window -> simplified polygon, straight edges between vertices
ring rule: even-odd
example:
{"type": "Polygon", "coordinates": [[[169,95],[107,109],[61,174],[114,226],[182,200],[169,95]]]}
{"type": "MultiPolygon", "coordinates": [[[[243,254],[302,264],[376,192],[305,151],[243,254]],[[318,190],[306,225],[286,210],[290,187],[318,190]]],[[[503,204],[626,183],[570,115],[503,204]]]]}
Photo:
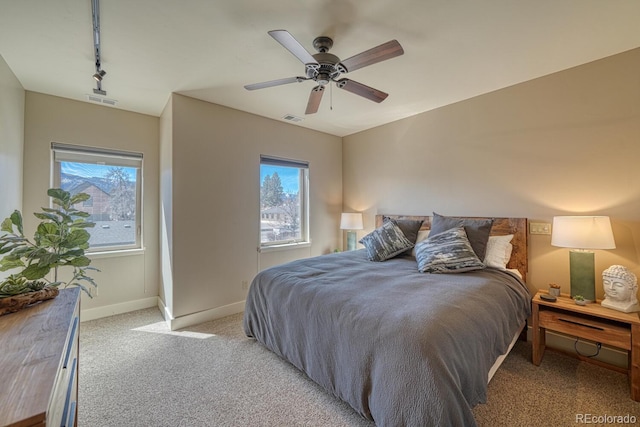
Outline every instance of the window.
{"type": "Polygon", "coordinates": [[[95,227],[86,229],[91,234],[89,251],[97,252],[141,248],[142,222],[141,202],[142,198],[142,154],[92,147],[85,147],[55,142],[51,144],[53,155],[53,185],[74,194],[82,192],[91,195],[89,201],[79,204],[76,209],[90,213],[89,220],[95,223],[95,227]]]}
{"type": "Polygon", "coordinates": [[[308,162],[290,160],[261,156],[260,161],[260,204],[261,246],[267,246],[305,242],[309,242],[308,223],[308,175],[309,167],[308,162]]]}

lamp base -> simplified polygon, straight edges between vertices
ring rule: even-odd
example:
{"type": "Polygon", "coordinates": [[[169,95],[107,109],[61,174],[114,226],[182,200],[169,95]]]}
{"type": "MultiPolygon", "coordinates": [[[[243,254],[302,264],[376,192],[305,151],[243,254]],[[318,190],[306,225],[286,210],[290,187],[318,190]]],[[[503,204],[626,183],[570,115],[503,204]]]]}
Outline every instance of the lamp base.
{"type": "Polygon", "coordinates": [[[578,295],[582,295],[585,300],[592,302],[596,301],[595,290],[595,270],[594,253],[590,251],[569,250],[570,260],[570,291],[571,297],[578,295]]]}
{"type": "Polygon", "coordinates": [[[347,231],[347,250],[350,251],[356,250],[356,246],[357,234],[355,231],[347,231]]]}

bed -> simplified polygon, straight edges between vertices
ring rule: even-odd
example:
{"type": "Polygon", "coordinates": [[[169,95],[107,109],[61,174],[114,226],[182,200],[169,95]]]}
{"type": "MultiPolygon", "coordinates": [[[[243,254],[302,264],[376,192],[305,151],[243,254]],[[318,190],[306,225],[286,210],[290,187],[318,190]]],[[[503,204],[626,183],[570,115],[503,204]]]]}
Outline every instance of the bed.
{"type": "Polygon", "coordinates": [[[421,221],[415,249],[379,262],[370,260],[370,248],[303,259],[264,270],[254,278],[247,297],[243,323],[245,333],[295,366],[330,393],[345,401],[364,417],[373,421],[379,426],[474,426],[475,422],[471,409],[478,403],[486,402],[486,392],[489,379],[522,330],[530,313],[531,297],[525,285],[527,269],[527,220],[523,218],[491,218],[490,236],[510,236],[511,253],[505,265],[444,274],[421,271],[425,244],[437,239],[434,234],[425,239],[434,217],[376,215],[376,232],[389,223],[421,221]]]}

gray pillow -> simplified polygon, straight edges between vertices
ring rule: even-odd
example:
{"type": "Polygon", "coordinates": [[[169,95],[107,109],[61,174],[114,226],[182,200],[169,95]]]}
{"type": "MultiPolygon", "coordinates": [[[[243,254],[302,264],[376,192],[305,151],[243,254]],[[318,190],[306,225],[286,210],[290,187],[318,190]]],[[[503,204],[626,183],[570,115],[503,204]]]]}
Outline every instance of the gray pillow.
{"type": "Polygon", "coordinates": [[[482,263],[473,250],[463,226],[459,226],[445,231],[435,235],[430,235],[428,239],[418,243],[416,246],[416,258],[418,265],[418,271],[425,273],[457,273],[475,270],[484,269],[485,265],[482,263]]]}
{"type": "Polygon", "coordinates": [[[384,261],[393,257],[409,249],[413,248],[414,243],[408,240],[398,226],[390,221],[386,221],[383,225],[362,238],[359,242],[364,245],[367,251],[369,260],[374,261],[384,261]]]}
{"type": "Polygon", "coordinates": [[[477,219],[454,217],[446,217],[433,212],[433,218],[431,226],[431,234],[437,234],[449,229],[460,226],[464,226],[469,241],[475,253],[480,260],[484,259],[486,253],[487,243],[494,219],[477,219]]]}
{"type": "MultiPolygon", "coordinates": [[[[418,236],[418,233],[423,223],[423,220],[401,219],[394,219],[384,216],[383,217],[383,222],[390,221],[394,223],[398,226],[405,236],[411,243],[415,244],[418,236]]],[[[411,248],[400,255],[411,255],[411,248]]]]}

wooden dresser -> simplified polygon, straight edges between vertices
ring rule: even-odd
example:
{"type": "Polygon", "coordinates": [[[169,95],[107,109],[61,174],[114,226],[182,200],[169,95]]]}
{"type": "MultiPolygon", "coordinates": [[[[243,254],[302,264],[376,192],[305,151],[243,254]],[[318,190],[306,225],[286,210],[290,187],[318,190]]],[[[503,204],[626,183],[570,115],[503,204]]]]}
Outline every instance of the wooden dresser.
{"type": "Polygon", "coordinates": [[[80,292],[79,288],[62,289],[56,298],[32,306],[15,313],[0,316],[0,426],[20,427],[25,426],[76,426],[77,422],[78,361],[80,292]]]}

